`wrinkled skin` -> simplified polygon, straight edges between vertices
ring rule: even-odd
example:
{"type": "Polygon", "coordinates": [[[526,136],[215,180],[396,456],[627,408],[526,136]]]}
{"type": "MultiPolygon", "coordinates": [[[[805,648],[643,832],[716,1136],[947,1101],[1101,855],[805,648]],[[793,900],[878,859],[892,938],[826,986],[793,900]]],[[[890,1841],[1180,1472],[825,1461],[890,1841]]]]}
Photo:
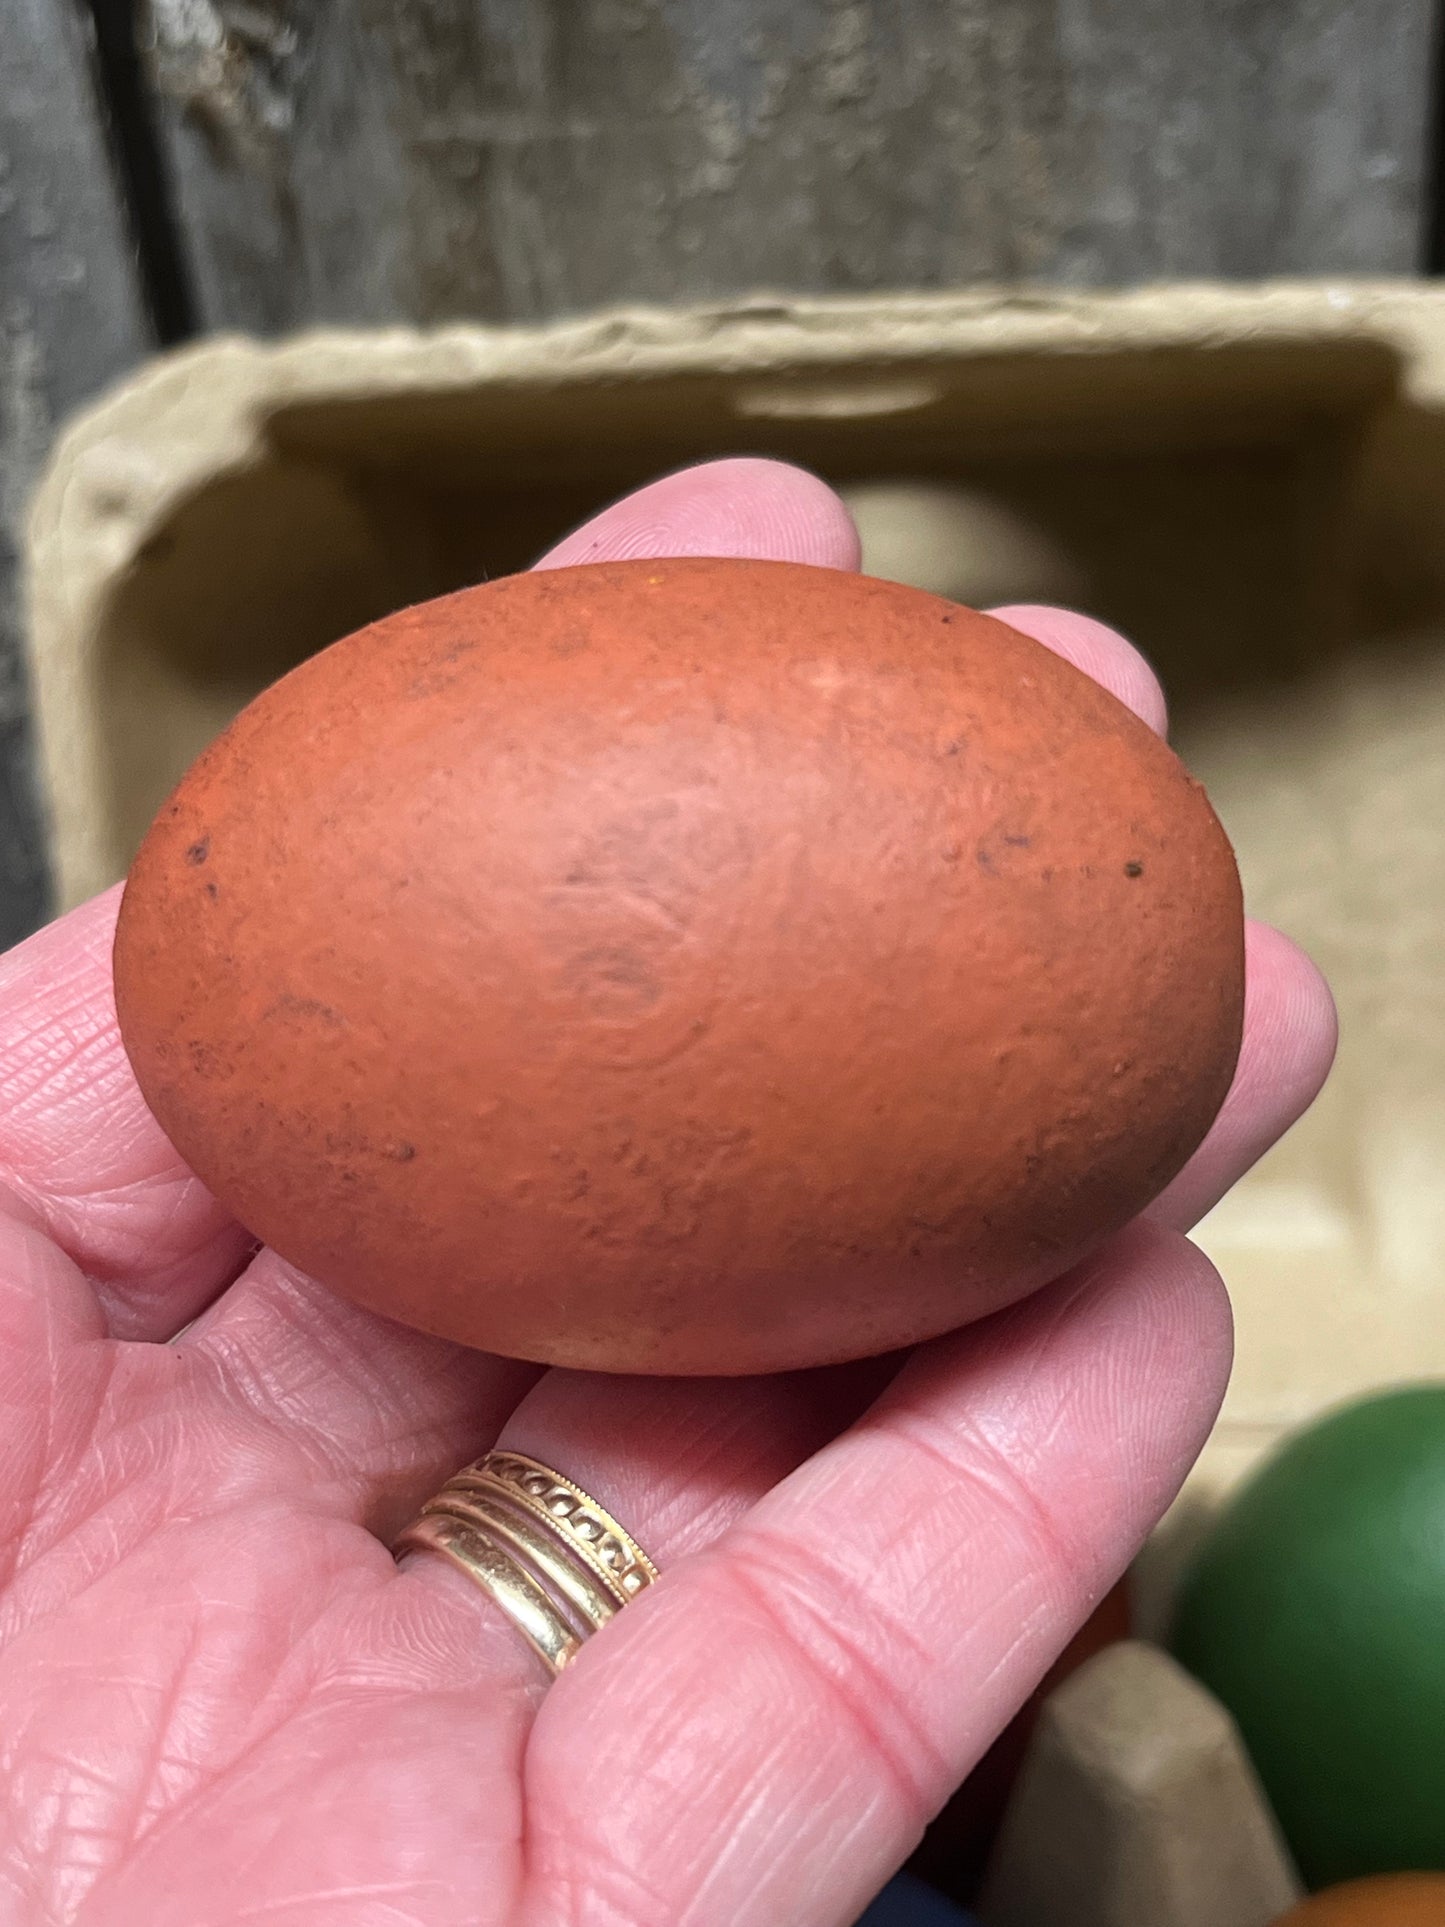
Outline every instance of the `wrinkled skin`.
{"type": "MultiPolygon", "coordinates": [[[[532,1370],[425,1339],[340,1303],[248,1240],[178,1163],[139,1099],[115,1031],[108,975],[114,893],[50,926],[0,965],[0,1702],[0,1922],[117,1927],[536,1927],[841,1927],[852,1920],[1128,1560],[1177,1489],[1211,1424],[1229,1367],[1229,1311],[1214,1271],[1182,1234],[1309,1102],[1334,1044],[1330,998],[1308,963],[1277,933],[1252,929],[1246,1044],[1230,1101],[1194,1161],[1147,1216],[1084,1268],[1019,1307],[898,1361],[769,1381],[630,1381],[532,1370]],[[665,1569],[662,1582],[597,1638],[556,1685],[469,1582],[432,1557],[393,1566],[384,1540],[453,1468],[499,1440],[561,1465],[629,1523],[665,1569]]],[[[841,505],[813,478],[768,462],[728,462],[665,479],[568,539],[549,562],[651,552],[767,555],[854,568],[857,544],[841,505]]],[[[1162,728],[1158,686],[1128,644],[1084,618],[1031,608],[1008,618],[1076,661],[1162,728]]]]}

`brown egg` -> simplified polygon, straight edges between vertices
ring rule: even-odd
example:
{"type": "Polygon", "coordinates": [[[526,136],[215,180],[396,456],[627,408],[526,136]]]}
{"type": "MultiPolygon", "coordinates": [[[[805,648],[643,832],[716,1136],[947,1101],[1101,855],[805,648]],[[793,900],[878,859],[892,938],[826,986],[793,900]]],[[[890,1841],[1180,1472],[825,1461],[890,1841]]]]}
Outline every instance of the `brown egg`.
{"type": "Polygon", "coordinates": [[[151,830],[128,881],[115,952],[121,1026],[143,1093],[182,1155],[252,1231],[337,1291],[413,1324],[510,1355],[609,1370],[730,1374],[804,1366],[896,1348],[975,1318],[1053,1278],[1142,1208],[1177,1171],[1216,1115],[1236,1060],[1242,1009],[1242,914],[1232,853],[1202,793],[1165,745],[1111,697],[1047,650],[998,622],[911,589],[803,565],[694,559],[611,563],[509,578],[394,615],[311,659],[257,699],[196,764],[151,830]]]}
{"type": "Polygon", "coordinates": [[[1360,1879],[1317,1893],[1279,1918],[1275,1927],[1445,1927],[1445,1872],[1389,1873],[1360,1879]]]}

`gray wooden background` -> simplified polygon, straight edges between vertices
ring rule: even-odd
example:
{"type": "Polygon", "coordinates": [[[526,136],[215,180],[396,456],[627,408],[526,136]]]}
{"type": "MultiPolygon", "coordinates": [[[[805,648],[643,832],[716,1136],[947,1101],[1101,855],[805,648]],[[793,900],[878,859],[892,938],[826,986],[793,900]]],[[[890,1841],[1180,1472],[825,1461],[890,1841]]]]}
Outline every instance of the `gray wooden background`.
{"type": "Polygon", "coordinates": [[[32,790],[14,582],[15,545],[26,496],[60,419],[157,346],[209,329],[280,332],[309,322],[535,318],[620,300],[954,285],[1005,278],[1108,287],[1172,276],[1433,272],[1437,261],[1434,0],[522,0],[0,0],[0,944],[24,935],[47,911],[43,837],[32,790]]]}

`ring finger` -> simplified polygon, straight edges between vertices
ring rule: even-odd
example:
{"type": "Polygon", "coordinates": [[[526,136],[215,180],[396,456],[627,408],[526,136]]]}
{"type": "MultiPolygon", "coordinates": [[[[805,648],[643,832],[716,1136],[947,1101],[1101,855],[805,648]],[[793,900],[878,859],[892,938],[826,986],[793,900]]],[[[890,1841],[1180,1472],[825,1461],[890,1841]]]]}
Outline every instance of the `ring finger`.
{"type": "Polygon", "coordinates": [[[542,1702],[545,1671],[482,1590],[439,1558],[418,1554],[398,1580],[413,1614],[442,1612],[458,1650],[481,1637],[490,1656],[542,1709],[527,1748],[529,1870],[538,1917],[547,1917],[545,1888],[626,1900],[629,1921],[848,1919],[909,1850],[919,1831],[1123,1565],[1183,1477],[1216,1408],[1228,1363],[1228,1316],[1208,1262],[1178,1235],[1139,1227],[1069,1278],[971,1331],[921,1347],[906,1364],[751,1381],[627,1381],[554,1370],[519,1405],[499,1441],[565,1473],[615,1514],[664,1567],[663,1583],[597,1640],[542,1702]],[[659,1785],[688,1793],[679,1810],[655,1797],[659,1785]]]}

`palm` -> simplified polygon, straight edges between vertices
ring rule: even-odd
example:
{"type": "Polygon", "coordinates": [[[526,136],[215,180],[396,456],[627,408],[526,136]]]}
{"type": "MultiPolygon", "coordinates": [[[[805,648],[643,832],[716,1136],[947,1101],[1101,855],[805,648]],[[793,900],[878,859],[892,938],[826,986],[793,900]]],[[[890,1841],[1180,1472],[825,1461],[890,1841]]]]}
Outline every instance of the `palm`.
{"type": "MultiPolygon", "coordinates": [[[[846,1923],[876,1889],[1168,1502],[1213,1413],[1227,1356],[1227,1317],[1207,1266],[1175,1231],[1233,1179],[1306,1100],[1329,1057],[1329,1003],[1302,961],[1267,933],[1255,941],[1250,1048],[1226,1116],[1158,1213],[1080,1275],[967,1335],[922,1348],[899,1373],[875,1366],[771,1381],[631,1382],[531,1371],[428,1340],[341,1304],[245,1239],[177,1164],[139,1103],[112,1025],[107,964],[114,900],[99,900],[0,965],[0,1157],[14,1203],[0,1231],[0,1767],[5,1793],[0,1920],[112,1927],[536,1923],[846,1923]],[[441,1561],[394,1567],[383,1543],[430,1489],[499,1437],[568,1469],[622,1516],[670,1571],[550,1689],[511,1629],[441,1561]]],[[[728,465],[658,486],[640,512],[624,504],[574,543],[635,552],[639,526],[658,549],[779,553],[848,564],[847,528],[816,483],[764,465],[728,465]]],[[[1125,648],[1081,624],[1054,638],[1147,709],[1153,689],[1125,648]]]]}
{"type": "MultiPolygon", "coordinates": [[[[252,1377],[228,1335],[172,1348],[89,1339],[84,1284],[57,1260],[48,1267],[59,1371],[6,1417],[37,1449],[19,1487],[19,1564],[5,1607],[0,1719],[8,1793],[3,1919],[207,1922],[285,1902],[299,1920],[370,1919],[362,1898],[408,1895],[417,1919],[490,1918],[459,1904],[483,1867],[507,1868],[506,1768],[515,1768],[519,1705],[486,1695],[459,1720],[427,1651],[448,1638],[447,1614],[412,1586],[387,1585],[386,1552],[363,1526],[380,1490],[441,1466],[465,1427],[467,1360],[442,1364],[447,1394],[420,1369],[419,1347],[389,1331],[317,1330],[313,1358],[252,1377]],[[419,1910],[435,1867],[463,1876],[454,1906],[419,1910]],[[324,1397],[291,1424],[286,1409],[307,1401],[318,1369],[352,1396],[324,1397]],[[374,1374],[384,1404],[360,1396],[374,1374]]],[[[465,1678],[476,1678],[477,1653],[451,1639],[465,1678]]],[[[22,1247],[6,1274],[34,1269],[22,1247]]],[[[279,1293],[280,1267],[263,1268],[279,1293]]]]}

